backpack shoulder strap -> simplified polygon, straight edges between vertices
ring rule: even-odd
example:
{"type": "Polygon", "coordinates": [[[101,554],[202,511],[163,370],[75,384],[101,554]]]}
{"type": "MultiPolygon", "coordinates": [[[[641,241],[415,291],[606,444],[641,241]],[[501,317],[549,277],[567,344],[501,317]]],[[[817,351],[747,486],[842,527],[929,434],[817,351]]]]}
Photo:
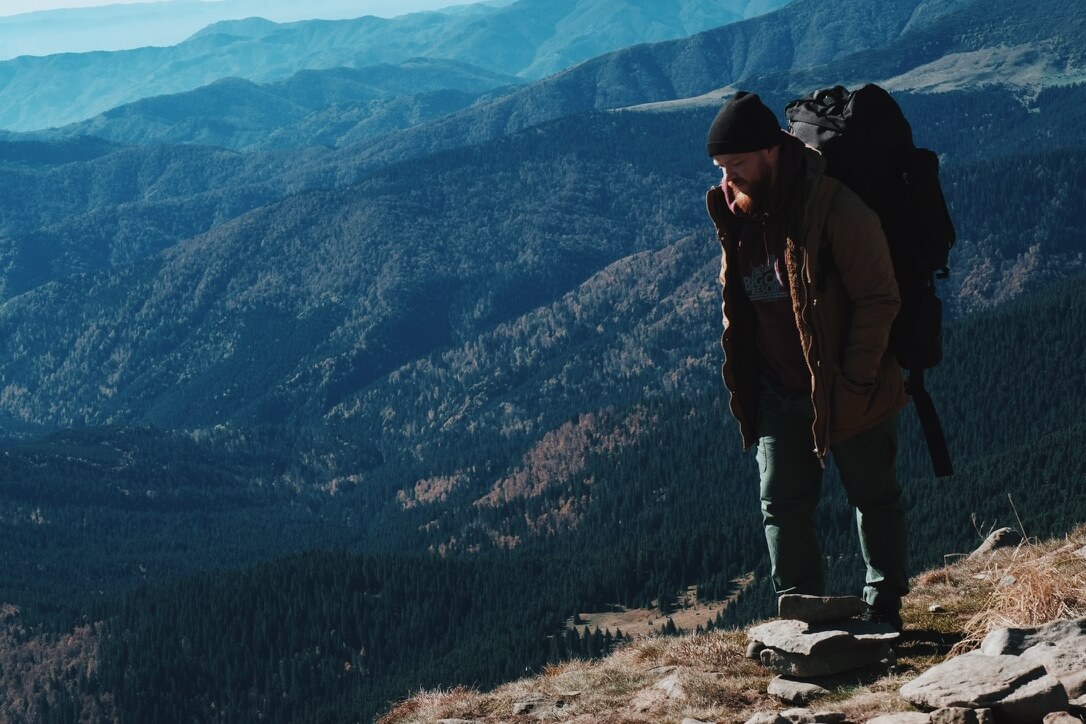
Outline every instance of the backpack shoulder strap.
{"type": "Polygon", "coordinates": [[[818,272],[815,279],[816,289],[824,292],[826,281],[826,275],[833,269],[834,265],[831,245],[825,233],[825,227],[834,198],[842,187],[841,183],[831,177],[822,174],[809,197],[805,212],[807,233],[815,235],[818,240],[818,272]]]}

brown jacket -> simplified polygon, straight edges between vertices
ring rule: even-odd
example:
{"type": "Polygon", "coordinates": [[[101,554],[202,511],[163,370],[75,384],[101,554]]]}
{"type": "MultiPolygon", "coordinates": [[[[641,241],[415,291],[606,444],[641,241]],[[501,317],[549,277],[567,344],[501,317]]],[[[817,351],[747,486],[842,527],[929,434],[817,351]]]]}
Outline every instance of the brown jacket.
{"type": "MultiPolygon", "coordinates": [[[[785,258],[792,301],[803,351],[811,376],[812,399],[815,415],[812,426],[814,452],[823,459],[830,446],[875,426],[907,403],[901,370],[888,346],[890,328],[901,303],[887,244],[878,217],[852,191],[823,173],[826,163],[819,152],[807,147],[805,177],[799,181],[788,216],[785,258]]],[[[715,186],[707,193],[707,205],[722,247],[721,268],[724,360],[722,377],[731,394],[730,409],[737,419],[746,449],[757,441],[759,376],[754,309],[746,294],[737,266],[737,245],[742,222],[728,209],[721,186],[715,186]]]]}

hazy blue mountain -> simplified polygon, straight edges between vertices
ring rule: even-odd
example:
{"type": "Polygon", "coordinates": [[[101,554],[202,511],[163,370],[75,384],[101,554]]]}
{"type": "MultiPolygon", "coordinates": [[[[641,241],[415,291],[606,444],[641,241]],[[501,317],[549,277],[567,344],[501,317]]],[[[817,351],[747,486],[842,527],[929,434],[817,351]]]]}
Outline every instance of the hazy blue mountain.
{"type": "Polygon", "coordinates": [[[439,0],[313,0],[303,3],[287,0],[159,0],[159,1],[37,11],[0,18],[0,61],[24,55],[42,56],[54,54],[128,49],[149,46],[167,46],[177,44],[206,26],[222,21],[259,16],[277,22],[293,22],[311,19],[352,19],[367,15],[390,17],[442,7],[445,3],[439,0]]]}
{"type": "Polygon", "coordinates": [[[137,99],[190,90],[232,75],[261,83],[285,78],[301,70],[345,66],[359,68],[385,63],[398,64],[416,56],[464,61],[501,74],[539,77],[608,51],[636,43],[672,38],[742,19],[746,10],[760,11],[783,5],[786,0],[671,0],[664,4],[651,0],[520,0],[507,7],[452,13],[419,13],[388,19],[369,17],[347,20],[277,24],[261,19],[216,23],[174,47],[18,58],[0,63],[0,127],[15,130],[32,130],[76,122],[137,99]]]}
{"type": "MultiPolygon", "coordinates": [[[[636,84],[643,67],[664,67],[652,53],[660,49],[664,57],[695,57],[692,47],[712,41],[722,52],[736,33],[757,34],[743,28],[767,22],[759,18],[679,42],[638,48],[605,57],[441,121],[382,138],[380,142],[330,151],[313,149],[298,153],[233,155],[197,147],[156,150],[125,149],[85,140],[57,146],[16,138],[3,146],[4,169],[11,182],[0,189],[0,253],[7,261],[1,282],[5,298],[74,272],[92,272],[152,253],[267,203],[283,193],[355,183],[386,164],[491,138],[538,123],[553,115],[594,106],[603,77],[614,87],[630,87],[617,102],[645,101],[653,96],[636,84]],[[71,163],[44,163],[78,149],[71,163]],[[79,162],[85,153],[104,155],[103,162],[79,162]]],[[[950,159],[977,159],[1009,152],[1075,147],[1077,91],[1044,93],[1044,102],[1035,106],[1014,99],[986,109],[989,96],[961,95],[961,102],[971,104],[966,123],[955,113],[928,113],[917,134],[950,159]]],[[[386,128],[383,123],[411,123],[427,112],[441,113],[442,96],[367,106],[328,107],[268,136],[263,147],[301,143],[338,143],[386,128]],[[438,104],[420,112],[418,107],[433,100],[438,104]]],[[[798,86],[805,92],[816,85],[808,70],[786,76],[753,78],[770,103],[779,110],[798,86]]],[[[992,27],[1019,27],[995,12],[1018,13],[1010,2],[973,14],[978,36],[988,38],[994,49],[1013,43],[1015,36],[993,32],[992,27]]],[[[946,26],[921,4],[902,9],[897,19],[910,34],[946,26]]],[[[705,54],[699,63],[672,64],[676,79],[692,74],[715,87],[713,56],[705,54]]],[[[785,27],[803,28],[811,22],[818,5],[806,1],[777,13],[785,27]]],[[[709,98],[703,111],[710,116],[719,100],[709,98]]],[[[854,60],[845,57],[847,75],[857,72],[854,60]]],[[[132,136],[148,132],[135,119],[132,136]]],[[[237,135],[237,129],[224,125],[222,137],[237,135]]],[[[1065,24],[1052,24],[1050,33],[1065,33],[1065,24]]],[[[1058,0],[1046,0],[1054,11],[1066,5],[1058,0]]],[[[150,103],[178,104],[167,97],[150,103]]],[[[194,127],[203,133],[214,125],[194,127]]]]}
{"type": "MultiPolygon", "coordinates": [[[[959,88],[992,82],[992,66],[1005,67],[1013,32],[1024,10],[1009,2],[981,9],[976,4],[899,1],[868,17],[866,2],[846,9],[814,0],[795,3],[775,15],[716,29],[690,38],[618,51],[489,102],[484,99],[463,112],[444,118],[469,99],[446,97],[330,107],[298,120],[299,110],[280,107],[279,113],[261,113],[269,93],[281,96],[274,85],[260,91],[235,83],[238,99],[232,100],[226,88],[213,87],[182,96],[144,100],[63,129],[64,134],[87,131],[122,142],[213,142],[236,148],[277,148],[308,142],[335,144],[359,142],[398,128],[421,126],[397,138],[386,138],[357,155],[377,163],[495,137],[571,113],[650,102],[719,103],[722,93],[713,91],[744,79],[772,98],[785,99],[843,78],[872,78],[898,90],[920,79],[937,85],[937,77],[952,78],[959,88]],[[843,10],[864,21],[827,39],[820,28],[833,27],[834,14],[843,10]],[[882,46],[890,38],[898,52],[869,54],[859,49],[882,46]],[[279,121],[284,127],[269,139],[261,131],[279,121]],[[938,58],[945,58],[942,76],[927,66],[938,58]],[[879,68],[882,76],[863,76],[871,68],[879,68]],[[976,30],[955,35],[950,27],[976,30]],[[873,62],[874,55],[895,59],[873,62]],[[925,48],[923,55],[909,49],[925,48]]],[[[1005,82],[1030,80],[1033,88],[1071,80],[1082,59],[1062,59],[1039,50],[1021,73],[1008,72],[1005,82]],[[1064,74],[1039,74],[1039,68],[1059,62],[1064,74]]],[[[1065,23],[1054,20],[1033,26],[1029,39],[1044,48],[1073,48],[1065,23]]],[[[1050,18],[1075,12],[1065,0],[1049,0],[1050,18]]],[[[241,24],[257,35],[275,24],[251,22],[241,24]]]]}
{"type": "Polygon", "coordinates": [[[301,71],[285,81],[261,85],[236,78],[224,79],[190,92],[140,100],[111,110],[96,117],[40,136],[93,136],[125,143],[199,143],[239,149],[285,147],[303,145],[341,145],[416,125],[470,105],[482,92],[522,81],[452,61],[413,59],[397,66],[385,65],[361,69],[341,68],[301,71]]]}
{"type": "Polygon", "coordinates": [[[799,72],[760,72],[748,81],[770,92],[793,95],[807,88],[836,84],[846,79],[861,79],[879,83],[893,91],[907,90],[937,92],[997,85],[1019,89],[1024,98],[1033,97],[1041,88],[1086,82],[1086,8],[1075,0],[1047,0],[1029,9],[1011,0],[949,4],[936,19],[925,13],[923,23],[912,23],[909,30],[883,47],[858,49],[855,54],[799,72]]]}
{"type": "MultiPolygon", "coordinates": [[[[1028,10],[1012,0],[940,2],[929,0],[896,0],[875,5],[865,0],[798,0],[777,12],[686,38],[612,52],[518,90],[362,149],[361,153],[376,163],[416,154],[499,137],[550,119],[595,110],[654,103],[717,107],[739,85],[758,90],[777,105],[823,86],[908,78],[908,72],[921,69],[942,54],[956,67],[939,77],[958,75],[958,87],[1001,85],[998,69],[1007,47],[1021,46],[1018,29],[1028,25],[1026,46],[1035,47],[1035,60],[1063,67],[1065,72],[1035,75],[1026,93],[1032,96],[1042,87],[1065,84],[1086,74],[1082,50],[1086,45],[1081,5],[1072,0],[1046,0],[1028,10]],[[982,56],[993,61],[980,72],[969,76],[970,60],[982,56]],[[1040,6],[1052,21],[1036,24],[1027,19],[1040,6]],[[882,51],[891,42],[895,52],[882,51]]],[[[1021,88],[1012,75],[1003,85],[1021,88]]],[[[912,87],[902,79],[897,86],[912,87]]]]}

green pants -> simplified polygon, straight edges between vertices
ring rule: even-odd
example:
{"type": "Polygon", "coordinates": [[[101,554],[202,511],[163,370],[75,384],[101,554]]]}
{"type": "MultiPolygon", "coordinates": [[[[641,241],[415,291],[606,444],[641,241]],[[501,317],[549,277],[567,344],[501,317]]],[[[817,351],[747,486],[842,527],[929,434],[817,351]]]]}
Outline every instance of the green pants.
{"type": "MultiPolygon", "coordinates": [[[[814,452],[811,426],[813,411],[809,397],[789,398],[766,384],[760,397],[757,457],[759,466],[761,507],[774,585],[778,595],[788,593],[823,595],[823,563],[814,523],[814,514],[820,496],[823,470],[814,452]]],[[[867,569],[863,599],[869,604],[897,611],[902,596],[908,592],[906,532],[900,488],[896,479],[897,413],[874,428],[830,447],[850,504],[854,506],[861,550],[867,569]]]]}

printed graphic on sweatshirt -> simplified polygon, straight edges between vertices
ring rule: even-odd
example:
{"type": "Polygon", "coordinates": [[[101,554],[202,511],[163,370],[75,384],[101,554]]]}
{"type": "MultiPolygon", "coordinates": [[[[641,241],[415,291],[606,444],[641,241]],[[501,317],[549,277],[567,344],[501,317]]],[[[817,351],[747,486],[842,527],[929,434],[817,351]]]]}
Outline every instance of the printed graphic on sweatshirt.
{"type": "Polygon", "coordinates": [[[788,299],[788,291],[781,274],[777,256],[771,253],[766,264],[754,264],[749,275],[744,276],[744,284],[751,302],[762,302],[788,299]]]}

